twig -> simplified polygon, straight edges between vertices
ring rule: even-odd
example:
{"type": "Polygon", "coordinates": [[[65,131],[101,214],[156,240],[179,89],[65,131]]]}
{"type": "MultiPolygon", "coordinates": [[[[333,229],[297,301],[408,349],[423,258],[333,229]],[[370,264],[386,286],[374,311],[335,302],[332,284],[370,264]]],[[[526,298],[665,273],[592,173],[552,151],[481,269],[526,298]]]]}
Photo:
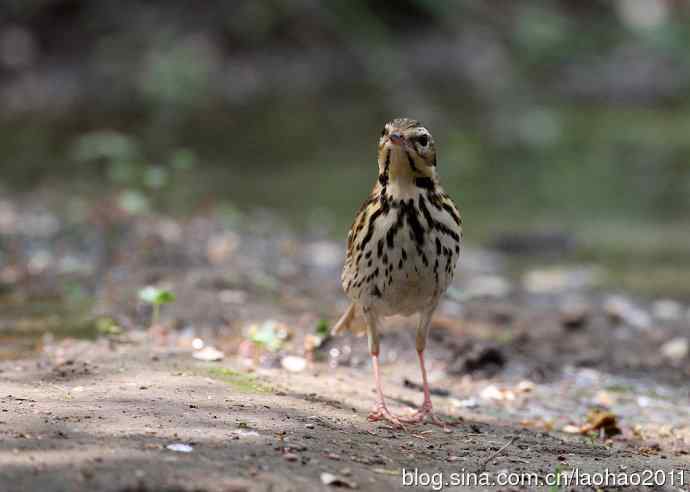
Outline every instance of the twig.
{"type": "Polygon", "coordinates": [[[490,455],[482,464],[479,469],[479,473],[483,472],[491,461],[501,454],[505,450],[517,440],[517,436],[513,436],[508,442],[499,449],[490,455]]]}

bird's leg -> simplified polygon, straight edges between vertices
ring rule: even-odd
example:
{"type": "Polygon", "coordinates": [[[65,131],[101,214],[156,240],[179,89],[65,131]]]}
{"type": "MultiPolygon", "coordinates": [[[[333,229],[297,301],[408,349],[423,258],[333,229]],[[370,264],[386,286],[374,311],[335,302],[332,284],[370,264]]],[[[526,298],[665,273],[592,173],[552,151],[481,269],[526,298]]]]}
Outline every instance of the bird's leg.
{"type": "Polygon", "coordinates": [[[400,420],[407,423],[418,423],[423,421],[428,418],[431,422],[444,428],[444,430],[448,430],[447,426],[434,414],[430,393],[426,368],[425,365],[424,352],[431,320],[434,311],[437,305],[433,305],[431,308],[421,313],[418,326],[416,338],[416,347],[421,371],[423,386],[424,400],[422,405],[415,413],[408,417],[401,417],[400,420]]]}
{"type": "Polygon", "coordinates": [[[376,404],[368,416],[369,421],[387,420],[397,428],[405,428],[400,420],[391,413],[386,406],[382,389],[378,356],[379,356],[379,347],[378,318],[368,309],[363,309],[367,323],[367,331],[370,355],[371,354],[376,386],[377,396],[376,404]]]}

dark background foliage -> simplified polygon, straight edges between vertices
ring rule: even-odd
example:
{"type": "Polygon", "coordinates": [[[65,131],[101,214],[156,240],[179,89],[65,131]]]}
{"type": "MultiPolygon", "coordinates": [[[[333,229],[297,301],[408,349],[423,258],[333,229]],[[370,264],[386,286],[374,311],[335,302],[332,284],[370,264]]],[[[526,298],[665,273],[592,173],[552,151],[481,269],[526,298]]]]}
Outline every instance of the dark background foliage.
{"type": "Polygon", "coordinates": [[[0,147],[3,171],[0,183],[7,191],[51,188],[66,197],[117,194],[123,206],[133,211],[154,209],[186,215],[211,204],[240,209],[263,207],[276,209],[298,224],[324,224],[340,238],[375,177],[374,142],[384,120],[403,115],[423,120],[438,140],[442,181],[464,210],[469,242],[493,244],[503,235],[545,230],[577,239],[579,256],[620,265],[654,265],[666,270],[688,263],[688,212],[690,208],[690,49],[690,6],[681,0],[431,1],[175,1],[4,0],[0,9],[0,147]]]}

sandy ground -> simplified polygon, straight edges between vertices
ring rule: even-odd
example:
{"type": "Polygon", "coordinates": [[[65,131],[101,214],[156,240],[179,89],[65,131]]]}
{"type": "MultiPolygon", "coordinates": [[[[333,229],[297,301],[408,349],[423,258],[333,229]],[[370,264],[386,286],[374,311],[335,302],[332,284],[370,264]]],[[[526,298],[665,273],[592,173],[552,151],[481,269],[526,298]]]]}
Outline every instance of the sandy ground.
{"type": "MultiPolygon", "coordinates": [[[[454,397],[433,397],[439,411],[454,426],[449,434],[430,424],[415,426],[403,433],[365,419],[374,398],[368,368],[330,368],[320,363],[298,374],[272,368],[249,374],[230,362],[213,363],[194,361],[188,352],[155,350],[148,345],[120,346],[88,342],[79,346],[80,355],[57,367],[31,361],[3,363],[0,378],[0,489],[7,492],[37,490],[48,492],[100,490],[107,491],[284,491],[329,490],[337,485],[373,491],[402,489],[402,469],[443,475],[448,482],[452,472],[488,472],[492,478],[502,470],[518,473],[530,472],[545,477],[547,473],[578,468],[583,472],[661,470],[681,470],[690,466],[687,452],[627,438],[607,440],[531,428],[521,419],[525,411],[498,418],[495,410],[458,406],[454,397]],[[344,481],[325,486],[321,477],[327,472],[344,481]],[[187,444],[193,449],[186,453],[167,449],[170,444],[187,444]]],[[[384,366],[386,392],[400,413],[421,400],[421,393],[400,383],[407,377],[418,380],[414,364],[395,363],[384,366]]],[[[451,381],[437,377],[434,385],[453,389],[451,381]]],[[[687,490],[669,484],[662,490],[687,490]]],[[[576,490],[592,490],[588,487],[572,487],[576,490]]]]}

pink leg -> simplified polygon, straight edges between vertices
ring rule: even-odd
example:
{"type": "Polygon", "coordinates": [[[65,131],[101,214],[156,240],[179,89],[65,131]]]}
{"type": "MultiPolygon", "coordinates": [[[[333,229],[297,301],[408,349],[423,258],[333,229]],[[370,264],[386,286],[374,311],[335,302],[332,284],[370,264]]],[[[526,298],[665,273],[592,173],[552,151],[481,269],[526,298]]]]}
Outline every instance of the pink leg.
{"type": "Polygon", "coordinates": [[[372,411],[368,416],[368,420],[374,422],[372,421],[386,420],[398,428],[404,429],[404,426],[399,419],[392,414],[386,407],[383,394],[379,367],[378,354],[372,354],[372,362],[374,371],[377,394],[377,401],[372,411]]]}
{"type": "Polygon", "coordinates": [[[440,426],[446,431],[450,431],[446,425],[434,414],[428,382],[427,373],[425,366],[424,351],[418,351],[418,355],[422,376],[423,385],[424,401],[419,410],[409,417],[401,417],[400,420],[407,423],[416,423],[423,422],[428,417],[433,424],[440,426]]]}

